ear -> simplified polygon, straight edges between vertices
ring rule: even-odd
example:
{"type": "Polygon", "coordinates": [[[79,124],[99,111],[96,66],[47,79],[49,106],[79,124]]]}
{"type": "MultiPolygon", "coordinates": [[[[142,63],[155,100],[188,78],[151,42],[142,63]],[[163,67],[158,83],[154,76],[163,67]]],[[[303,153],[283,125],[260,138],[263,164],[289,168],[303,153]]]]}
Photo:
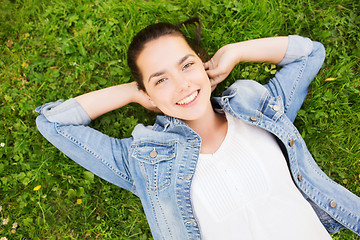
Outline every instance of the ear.
{"type": "Polygon", "coordinates": [[[143,90],[139,90],[145,99],[149,101],[148,102],[154,107],[157,108],[156,104],[152,101],[151,97],[144,91],[143,90]]]}

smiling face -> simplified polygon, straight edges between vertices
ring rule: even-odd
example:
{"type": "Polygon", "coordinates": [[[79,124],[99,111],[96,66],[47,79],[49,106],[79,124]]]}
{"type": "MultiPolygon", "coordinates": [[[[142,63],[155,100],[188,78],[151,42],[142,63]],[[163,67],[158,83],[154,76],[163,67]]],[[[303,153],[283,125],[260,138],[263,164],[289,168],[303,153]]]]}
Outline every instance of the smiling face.
{"type": "Polygon", "coordinates": [[[209,79],[205,71],[202,61],[182,37],[174,35],[167,35],[146,43],[145,47],[140,54],[136,62],[140,70],[147,94],[151,100],[164,114],[182,119],[186,122],[202,118],[210,111],[213,111],[210,103],[211,87],[209,79]]]}

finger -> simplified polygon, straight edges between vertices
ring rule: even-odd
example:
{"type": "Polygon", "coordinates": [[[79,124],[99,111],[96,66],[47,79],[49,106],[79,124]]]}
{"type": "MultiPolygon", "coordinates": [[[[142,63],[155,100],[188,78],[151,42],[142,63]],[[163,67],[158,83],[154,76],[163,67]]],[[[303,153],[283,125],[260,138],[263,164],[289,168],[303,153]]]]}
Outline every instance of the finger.
{"type": "Polygon", "coordinates": [[[217,75],[217,76],[211,79],[211,85],[216,85],[220,83],[225,79],[224,76],[225,75],[217,75]]]}
{"type": "Polygon", "coordinates": [[[210,61],[203,63],[205,70],[208,70],[210,67],[210,61]]]}
{"type": "Polygon", "coordinates": [[[213,79],[217,77],[218,73],[219,74],[217,69],[209,69],[211,70],[206,70],[206,72],[209,77],[209,78],[213,79]]]}
{"type": "Polygon", "coordinates": [[[219,77],[217,76],[213,78],[209,81],[211,81],[211,85],[217,85],[219,82],[219,77]]]}

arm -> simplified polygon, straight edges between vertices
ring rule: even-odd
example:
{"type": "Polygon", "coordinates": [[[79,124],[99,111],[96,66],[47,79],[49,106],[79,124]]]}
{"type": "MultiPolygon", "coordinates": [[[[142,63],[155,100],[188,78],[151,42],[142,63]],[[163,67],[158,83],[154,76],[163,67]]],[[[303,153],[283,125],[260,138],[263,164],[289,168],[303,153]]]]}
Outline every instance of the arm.
{"type": "Polygon", "coordinates": [[[149,109],[155,111],[157,110],[145,96],[145,95],[140,92],[137,87],[136,82],[131,83],[123,84],[110,87],[85,94],[77,97],[75,99],[90,117],[92,121],[93,120],[102,115],[113,110],[120,108],[132,102],[136,102],[149,109]]]}
{"type": "Polygon", "coordinates": [[[268,83],[264,85],[269,91],[272,96],[281,98],[283,102],[286,115],[293,121],[305,98],[310,84],[319,70],[325,58],[325,49],[321,43],[312,41],[309,38],[293,35],[286,37],[279,37],[259,39],[236,43],[227,45],[219,49],[210,61],[204,64],[210,79],[213,89],[220,82],[226,78],[232,69],[237,63],[246,61],[257,62],[263,61],[268,62],[282,66],[282,67],[268,83]]]}
{"type": "Polygon", "coordinates": [[[136,193],[133,187],[133,182],[131,172],[131,164],[128,160],[128,152],[133,138],[118,139],[110,137],[86,125],[99,116],[114,109],[119,108],[131,102],[136,102],[141,104],[146,107],[151,107],[147,98],[137,88],[136,83],[130,83],[111,87],[79,96],[74,99],[72,98],[64,102],[60,101],[49,103],[39,107],[35,110],[40,114],[36,120],[37,128],[45,138],[67,156],[85,168],[102,178],[116,185],[136,193]]]}
{"type": "Polygon", "coordinates": [[[96,91],[87,93],[78,97],[69,99],[64,102],[60,100],[56,102],[52,102],[36,108],[37,112],[45,116],[48,121],[55,123],[55,122],[66,125],[88,125],[91,121],[104,114],[115,109],[120,108],[132,102],[135,102],[152,111],[159,111],[152,103],[145,94],[138,90],[135,82],[124,84],[110,87],[96,91]]]}
{"type": "Polygon", "coordinates": [[[215,86],[222,81],[229,75],[232,70],[234,66],[240,62],[267,62],[277,64],[281,62],[285,55],[289,41],[289,37],[271,37],[240,42],[226,45],[219,49],[211,59],[207,62],[204,65],[213,86],[215,86]]]}
{"type": "Polygon", "coordinates": [[[324,47],[321,43],[303,37],[292,35],[289,38],[289,44],[284,59],[279,64],[282,68],[278,71],[277,71],[274,77],[270,79],[268,83],[264,85],[268,90],[270,94],[275,97],[281,97],[284,105],[284,109],[285,113],[291,121],[294,121],[298,111],[300,108],[307,94],[309,86],[312,81],[320,69],[322,65],[326,55],[324,47]]]}

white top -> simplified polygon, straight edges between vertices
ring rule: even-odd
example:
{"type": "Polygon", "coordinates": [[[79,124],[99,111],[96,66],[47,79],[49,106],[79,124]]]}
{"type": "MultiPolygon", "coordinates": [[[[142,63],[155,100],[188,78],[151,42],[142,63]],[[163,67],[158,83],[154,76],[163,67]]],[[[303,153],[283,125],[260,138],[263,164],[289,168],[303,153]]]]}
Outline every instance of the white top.
{"type": "Polygon", "coordinates": [[[195,213],[200,225],[202,239],[211,240],[233,239],[260,240],[266,239],[287,240],[317,240],[332,239],[323,226],[309,203],[304,198],[293,182],[285,159],[280,148],[273,135],[262,129],[248,124],[227,114],[228,124],[228,131],[223,143],[214,154],[200,154],[191,189],[192,201],[195,213]]]}

